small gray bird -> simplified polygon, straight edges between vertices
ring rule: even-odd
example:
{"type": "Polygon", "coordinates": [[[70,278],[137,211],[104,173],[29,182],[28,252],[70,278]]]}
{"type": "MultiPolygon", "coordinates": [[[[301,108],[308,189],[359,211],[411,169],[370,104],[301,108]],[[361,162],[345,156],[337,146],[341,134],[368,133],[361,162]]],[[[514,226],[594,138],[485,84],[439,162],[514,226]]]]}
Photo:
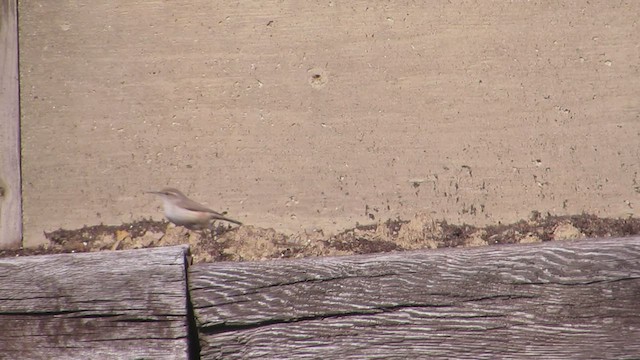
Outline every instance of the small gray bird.
{"type": "Polygon", "coordinates": [[[219,213],[204,206],[190,199],[177,189],[173,188],[165,188],[160,191],[151,191],[147,193],[159,195],[163,202],[164,214],[169,221],[177,225],[186,227],[192,229],[206,229],[212,220],[222,220],[236,224],[242,225],[241,222],[228,218],[219,213]]]}

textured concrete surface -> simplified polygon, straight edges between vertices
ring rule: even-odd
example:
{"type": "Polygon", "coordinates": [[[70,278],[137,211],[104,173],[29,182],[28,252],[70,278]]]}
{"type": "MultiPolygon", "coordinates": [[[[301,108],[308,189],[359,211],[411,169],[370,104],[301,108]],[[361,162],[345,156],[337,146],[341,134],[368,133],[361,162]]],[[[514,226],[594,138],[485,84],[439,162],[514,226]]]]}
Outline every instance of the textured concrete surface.
{"type": "Polygon", "coordinates": [[[487,224],[525,219],[532,210],[562,215],[585,212],[612,217],[637,215],[640,204],[640,31],[637,18],[640,3],[600,1],[577,3],[459,1],[416,3],[267,1],[238,3],[199,1],[111,1],[47,3],[30,1],[19,3],[24,228],[26,246],[44,242],[43,231],[103,223],[112,225],[145,217],[161,218],[160,201],[142,192],[168,186],[180,188],[189,196],[246,223],[291,232],[322,229],[326,232],[397,217],[408,219],[420,211],[453,223],[487,224]]]}

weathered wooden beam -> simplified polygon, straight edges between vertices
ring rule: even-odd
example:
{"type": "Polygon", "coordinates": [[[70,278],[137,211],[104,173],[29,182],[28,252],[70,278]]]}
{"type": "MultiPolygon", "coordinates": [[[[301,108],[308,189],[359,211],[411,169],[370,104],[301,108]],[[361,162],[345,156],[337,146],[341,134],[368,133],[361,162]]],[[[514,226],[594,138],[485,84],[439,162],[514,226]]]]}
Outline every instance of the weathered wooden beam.
{"type": "Polygon", "coordinates": [[[185,247],[168,247],[142,250],[37,256],[14,258],[0,258],[0,359],[186,359],[188,355],[187,300],[186,286],[185,247]]]}
{"type": "Polygon", "coordinates": [[[18,42],[17,6],[16,0],[0,0],[0,249],[16,249],[20,247],[22,239],[21,173],[20,168],[20,132],[19,99],[18,42]]]}
{"type": "Polygon", "coordinates": [[[640,237],[570,242],[382,254],[378,255],[263,262],[197,264],[189,269],[191,296],[199,328],[202,359],[313,358],[338,359],[382,358],[386,359],[427,358],[617,358],[638,356],[640,352],[640,237]]]}

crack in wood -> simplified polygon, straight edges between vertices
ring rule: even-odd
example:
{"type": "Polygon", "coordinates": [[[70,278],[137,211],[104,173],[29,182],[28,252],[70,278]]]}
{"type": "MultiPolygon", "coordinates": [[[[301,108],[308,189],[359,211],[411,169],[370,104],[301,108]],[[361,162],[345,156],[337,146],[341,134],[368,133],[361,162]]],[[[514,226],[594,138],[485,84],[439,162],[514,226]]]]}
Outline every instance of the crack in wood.
{"type": "Polygon", "coordinates": [[[49,316],[64,315],[84,312],[84,310],[74,310],[44,311],[40,311],[34,310],[26,312],[22,311],[14,311],[16,312],[8,311],[1,311],[0,316],[20,316],[33,317],[38,318],[44,316],[49,316]]]}
{"type": "MultiPolygon", "coordinates": [[[[252,287],[250,292],[241,293],[243,295],[256,293],[260,290],[278,287],[309,283],[327,282],[339,280],[345,280],[363,278],[361,279],[376,278],[381,278],[389,276],[396,276],[403,275],[396,272],[391,272],[385,273],[363,275],[351,275],[328,277],[324,277],[306,278],[294,281],[280,282],[274,282],[261,286],[252,287]]],[[[190,287],[190,291],[209,290],[215,290],[216,287],[204,285],[196,286],[195,285],[190,287]]],[[[238,280],[227,281],[220,281],[220,283],[234,283],[238,280]]]]}
{"type": "Polygon", "coordinates": [[[310,278],[294,281],[287,282],[273,283],[263,286],[256,287],[252,289],[260,290],[276,287],[294,285],[308,283],[321,283],[334,281],[354,279],[358,279],[360,278],[364,279],[381,278],[389,276],[396,276],[400,275],[396,272],[385,273],[366,275],[339,276],[322,278],[310,278]]]}
{"type": "Polygon", "coordinates": [[[572,287],[573,286],[583,286],[596,284],[601,283],[605,284],[609,283],[613,283],[625,281],[632,281],[639,280],[640,277],[631,276],[629,277],[614,279],[605,279],[585,281],[574,281],[570,282],[556,281],[547,281],[525,282],[516,282],[512,285],[523,286],[533,286],[531,285],[540,286],[544,286],[555,285],[572,287]]]}
{"type": "Polygon", "coordinates": [[[199,339],[198,322],[194,310],[194,305],[191,296],[190,285],[189,266],[191,262],[190,259],[190,251],[188,248],[184,253],[184,275],[185,273],[184,282],[184,290],[186,293],[186,301],[187,319],[186,323],[187,329],[187,338],[188,360],[200,360],[201,356],[200,337],[199,339]]]}
{"type": "Polygon", "coordinates": [[[262,320],[244,324],[230,324],[226,322],[219,323],[215,325],[210,325],[202,324],[199,329],[202,334],[210,335],[217,334],[254,329],[272,325],[288,323],[294,323],[307,321],[320,320],[331,318],[340,318],[352,316],[357,316],[374,314],[378,314],[382,312],[382,310],[375,308],[371,308],[367,311],[363,310],[359,311],[343,312],[338,312],[333,314],[329,313],[324,313],[321,315],[314,315],[286,318],[274,318],[267,320],[262,320]]]}
{"type": "Polygon", "coordinates": [[[474,298],[469,299],[464,302],[479,302],[491,300],[495,300],[504,299],[508,300],[529,299],[534,299],[538,297],[540,297],[536,295],[514,294],[502,294],[498,295],[493,295],[474,298]]]}
{"type": "MultiPolygon", "coordinates": [[[[455,303],[445,304],[405,303],[383,306],[378,306],[356,311],[349,311],[330,313],[316,314],[312,315],[287,318],[274,318],[267,320],[262,320],[244,324],[232,324],[228,322],[224,322],[212,325],[201,324],[200,332],[207,335],[221,334],[224,333],[249,330],[277,324],[294,323],[309,321],[321,320],[333,318],[345,318],[355,316],[366,316],[394,312],[406,309],[419,308],[441,308],[454,307],[455,303]]],[[[506,315],[494,314],[484,314],[462,315],[459,314],[454,316],[446,316],[446,318],[462,318],[466,319],[477,318],[499,318],[506,315]]],[[[535,296],[502,295],[492,297],[488,297],[466,300],[469,301],[478,301],[487,300],[493,298],[506,298],[510,299],[525,298],[530,298],[535,296]]]]}

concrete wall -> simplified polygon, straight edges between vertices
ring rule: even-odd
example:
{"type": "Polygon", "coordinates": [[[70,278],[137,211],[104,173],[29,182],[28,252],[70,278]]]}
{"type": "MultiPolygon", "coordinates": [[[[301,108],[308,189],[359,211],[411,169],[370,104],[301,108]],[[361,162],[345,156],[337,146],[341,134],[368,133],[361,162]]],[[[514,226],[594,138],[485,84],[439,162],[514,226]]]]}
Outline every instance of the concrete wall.
{"type": "Polygon", "coordinates": [[[23,184],[25,244],[34,245],[44,240],[41,232],[101,223],[116,224],[151,216],[160,219],[159,200],[142,192],[170,185],[246,223],[289,232],[321,228],[328,232],[392,217],[408,218],[425,211],[451,222],[480,224],[517,221],[535,210],[557,214],[588,212],[604,216],[637,215],[640,204],[640,2],[452,1],[433,2],[325,1],[195,1],[165,1],[21,2],[19,6],[23,184]]]}

